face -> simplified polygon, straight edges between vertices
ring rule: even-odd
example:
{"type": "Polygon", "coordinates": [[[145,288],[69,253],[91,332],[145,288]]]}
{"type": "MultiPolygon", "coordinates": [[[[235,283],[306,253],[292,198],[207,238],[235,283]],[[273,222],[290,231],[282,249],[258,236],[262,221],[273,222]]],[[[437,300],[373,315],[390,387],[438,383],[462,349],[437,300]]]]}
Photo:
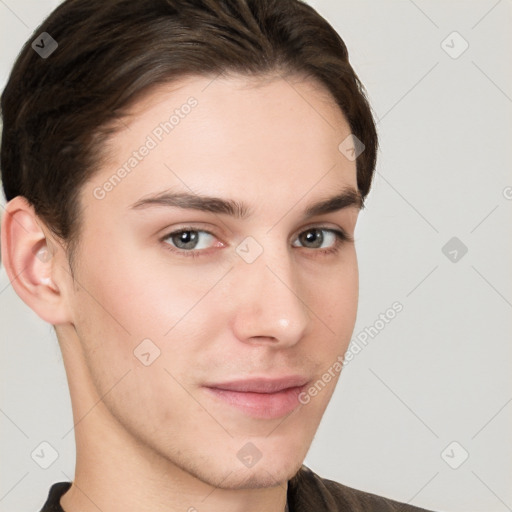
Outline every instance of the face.
{"type": "Polygon", "coordinates": [[[93,392],[103,399],[105,425],[116,425],[133,443],[204,482],[226,488],[264,487],[288,480],[297,471],[303,461],[340,374],[341,360],[349,342],[355,322],[358,294],[357,257],[352,239],[359,210],[355,161],[345,157],[338,147],[350,134],[349,125],[326,91],[314,82],[278,78],[256,83],[240,77],[217,79],[196,77],[158,88],[134,107],[124,126],[110,141],[110,161],[82,188],[83,226],[74,272],[76,283],[70,295],[74,332],[78,344],[72,364],[81,361],[87,372],[78,372],[71,391],[78,396],[93,392]],[[326,209],[326,200],[342,195],[326,209]]]}

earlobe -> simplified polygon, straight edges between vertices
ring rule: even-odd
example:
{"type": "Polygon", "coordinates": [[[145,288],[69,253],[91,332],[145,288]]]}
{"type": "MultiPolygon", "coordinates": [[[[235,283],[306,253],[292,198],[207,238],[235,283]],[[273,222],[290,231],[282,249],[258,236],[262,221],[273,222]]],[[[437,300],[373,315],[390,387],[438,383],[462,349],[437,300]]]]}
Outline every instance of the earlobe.
{"type": "Polygon", "coordinates": [[[2,261],[11,284],[20,298],[44,320],[54,325],[70,322],[69,312],[62,289],[66,286],[65,282],[58,283],[55,279],[59,256],[57,252],[61,247],[51,241],[42,228],[42,223],[35,213],[33,208],[23,196],[16,196],[7,205],[2,219],[1,238],[1,247],[2,261]]]}

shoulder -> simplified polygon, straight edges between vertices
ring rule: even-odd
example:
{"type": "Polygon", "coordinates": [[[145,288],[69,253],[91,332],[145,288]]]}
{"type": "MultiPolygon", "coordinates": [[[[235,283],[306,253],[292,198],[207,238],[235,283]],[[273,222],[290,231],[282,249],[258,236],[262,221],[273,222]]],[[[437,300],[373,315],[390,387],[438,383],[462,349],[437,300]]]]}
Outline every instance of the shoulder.
{"type": "Polygon", "coordinates": [[[289,481],[288,498],[290,505],[290,512],[305,512],[322,510],[326,512],[423,512],[430,512],[425,509],[352,488],[331,480],[322,478],[303,465],[297,474],[289,481]]]}

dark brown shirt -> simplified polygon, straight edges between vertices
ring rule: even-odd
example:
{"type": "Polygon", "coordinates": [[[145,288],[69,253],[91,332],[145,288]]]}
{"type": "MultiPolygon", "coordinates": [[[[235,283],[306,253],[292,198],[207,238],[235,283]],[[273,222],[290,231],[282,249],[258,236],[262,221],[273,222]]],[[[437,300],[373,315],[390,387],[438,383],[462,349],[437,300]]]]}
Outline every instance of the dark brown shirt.
{"type": "MultiPolygon", "coordinates": [[[[303,465],[297,474],[289,481],[287,497],[287,505],[289,512],[430,512],[425,509],[417,507],[348,487],[342,484],[320,477],[304,465],[303,465]]],[[[60,482],[52,485],[46,502],[40,512],[65,512],[60,505],[60,497],[71,487],[71,482],[60,482]]]]}

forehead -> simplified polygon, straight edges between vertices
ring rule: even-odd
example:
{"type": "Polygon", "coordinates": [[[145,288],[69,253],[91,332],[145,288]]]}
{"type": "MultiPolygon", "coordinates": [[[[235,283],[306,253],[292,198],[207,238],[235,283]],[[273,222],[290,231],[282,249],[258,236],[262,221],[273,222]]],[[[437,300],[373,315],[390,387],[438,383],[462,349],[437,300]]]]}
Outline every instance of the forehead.
{"type": "Polygon", "coordinates": [[[284,206],[308,194],[313,199],[348,185],[357,188],[356,165],[339,150],[339,146],[350,134],[349,125],[333,98],[321,84],[311,80],[276,76],[267,79],[232,76],[228,77],[189,77],[172,84],[164,84],[154,89],[132,107],[120,130],[109,141],[109,161],[94,176],[84,189],[83,201],[87,204],[94,203],[99,209],[108,208],[124,209],[146,194],[170,189],[208,194],[239,199],[249,204],[284,206]],[[103,200],[95,198],[93,191],[99,187],[105,192],[103,200]]]}

